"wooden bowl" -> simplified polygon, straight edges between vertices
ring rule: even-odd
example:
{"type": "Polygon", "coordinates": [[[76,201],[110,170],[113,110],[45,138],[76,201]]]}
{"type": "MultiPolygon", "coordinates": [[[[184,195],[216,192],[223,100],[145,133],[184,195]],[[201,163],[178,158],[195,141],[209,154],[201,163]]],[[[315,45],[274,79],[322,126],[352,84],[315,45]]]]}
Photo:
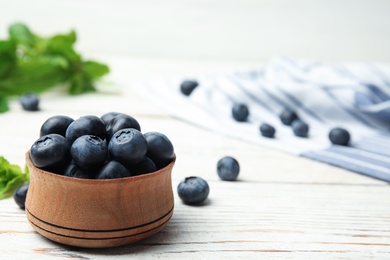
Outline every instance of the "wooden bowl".
{"type": "Polygon", "coordinates": [[[36,168],[30,160],[29,152],[26,153],[26,161],[30,171],[30,183],[26,201],[26,212],[28,220],[36,231],[48,239],[67,245],[91,248],[98,248],[113,247],[133,243],[157,233],[167,224],[173,214],[174,202],[171,179],[171,172],[174,165],[175,159],[166,167],[155,172],[133,177],[105,180],[81,179],[64,176],[52,173],[36,168]]]}

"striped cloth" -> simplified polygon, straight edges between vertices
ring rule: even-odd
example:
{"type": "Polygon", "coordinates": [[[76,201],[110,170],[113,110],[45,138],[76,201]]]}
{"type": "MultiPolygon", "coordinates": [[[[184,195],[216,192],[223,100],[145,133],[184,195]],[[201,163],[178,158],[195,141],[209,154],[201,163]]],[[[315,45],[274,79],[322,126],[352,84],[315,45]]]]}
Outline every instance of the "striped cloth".
{"type": "Polygon", "coordinates": [[[166,108],[173,115],[204,128],[223,134],[251,142],[271,147],[347,169],[357,173],[390,182],[390,134],[388,130],[390,125],[390,65],[374,63],[342,63],[334,64],[308,60],[297,60],[286,57],[276,57],[261,68],[248,71],[233,72],[228,74],[197,77],[193,79],[199,82],[199,86],[188,97],[182,94],[179,87],[184,78],[179,78],[145,83],[137,89],[157,103],[166,108]],[[296,137],[293,133],[291,127],[281,123],[279,116],[284,108],[294,110],[310,127],[308,138],[296,137]],[[351,133],[351,141],[349,146],[331,145],[327,134],[334,127],[343,127],[351,133]],[[232,106],[237,102],[246,104],[249,108],[250,114],[247,122],[236,122],[232,117],[232,106]],[[267,138],[260,135],[259,127],[261,123],[269,123],[276,128],[275,138],[267,138]]]}

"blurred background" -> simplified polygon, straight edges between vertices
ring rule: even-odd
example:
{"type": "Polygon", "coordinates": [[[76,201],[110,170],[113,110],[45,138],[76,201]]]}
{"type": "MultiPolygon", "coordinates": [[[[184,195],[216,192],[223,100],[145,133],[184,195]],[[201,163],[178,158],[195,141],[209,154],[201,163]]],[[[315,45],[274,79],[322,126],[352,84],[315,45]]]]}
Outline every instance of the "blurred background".
{"type": "Polygon", "coordinates": [[[76,48],[82,53],[89,55],[108,55],[124,57],[202,61],[208,60],[236,62],[243,61],[264,63],[276,55],[286,55],[296,58],[310,58],[328,61],[390,61],[390,1],[386,0],[294,0],[168,0],[164,1],[154,0],[115,0],[107,1],[85,0],[38,0],[34,1],[20,0],[0,0],[0,38],[6,38],[8,26],[14,22],[22,22],[27,24],[33,32],[45,35],[76,30],[78,37],[76,48]]]}

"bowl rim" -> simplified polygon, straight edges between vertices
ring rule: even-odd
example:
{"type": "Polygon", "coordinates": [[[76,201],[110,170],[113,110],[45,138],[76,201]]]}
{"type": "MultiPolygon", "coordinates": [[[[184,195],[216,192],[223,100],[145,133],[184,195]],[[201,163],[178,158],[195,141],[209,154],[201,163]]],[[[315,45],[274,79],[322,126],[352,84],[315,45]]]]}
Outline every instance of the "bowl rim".
{"type": "Polygon", "coordinates": [[[174,156],[172,160],[169,164],[164,167],[159,169],[156,171],[139,175],[120,178],[106,179],[87,179],[68,176],[63,176],[65,175],[58,174],[41,169],[35,166],[31,160],[30,155],[30,151],[29,149],[26,153],[25,159],[31,175],[31,171],[30,167],[37,169],[42,174],[44,174],[51,177],[58,178],[62,178],[67,181],[74,181],[80,183],[91,183],[95,184],[102,183],[112,183],[128,181],[135,181],[147,178],[152,178],[152,177],[160,174],[170,168],[172,168],[176,161],[176,155],[174,152],[174,156]]]}

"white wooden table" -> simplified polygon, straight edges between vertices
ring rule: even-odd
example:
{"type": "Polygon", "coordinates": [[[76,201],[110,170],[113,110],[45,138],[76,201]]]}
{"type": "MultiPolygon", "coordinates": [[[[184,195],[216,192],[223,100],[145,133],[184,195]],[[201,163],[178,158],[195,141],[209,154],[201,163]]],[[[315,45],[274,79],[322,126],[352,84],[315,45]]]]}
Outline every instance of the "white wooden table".
{"type": "MultiPolygon", "coordinates": [[[[102,87],[100,93],[71,97],[66,96],[60,91],[53,91],[42,96],[40,112],[23,112],[15,99],[11,105],[11,111],[0,115],[0,153],[13,163],[24,166],[24,154],[38,136],[40,126],[50,115],[65,114],[75,118],[88,114],[101,115],[110,111],[121,111],[137,117],[143,131],[159,131],[165,133],[173,142],[178,160],[173,171],[173,188],[175,196],[175,212],[167,227],[154,236],[132,245],[108,249],[85,249],[68,247],[50,241],[37,234],[28,223],[24,211],[19,209],[11,198],[0,201],[0,259],[116,259],[127,258],[236,259],[270,259],[275,258],[312,259],[365,259],[369,258],[390,259],[390,190],[388,184],[341,169],[267,148],[224,137],[193,126],[172,117],[158,107],[136,93],[131,85],[102,87]],[[209,198],[203,206],[188,206],[183,204],[177,196],[176,187],[183,178],[192,174],[207,179],[211,189],[209,198]],[[216,162],[225,155],[232,155],[239,161],[241,168],[239,180],[235,182],[220,181],[216,172],[216,162]]],[[[113,74],[127,72],[131,80],[183,75],[220,72],[234,68],[247,68],[254,64],[234,63],[186,63],[175,61],[125,60],[116,59],[112,64],[113,74]]],[[[110,83],[109,77],[104,85],[110,83]]]]}

